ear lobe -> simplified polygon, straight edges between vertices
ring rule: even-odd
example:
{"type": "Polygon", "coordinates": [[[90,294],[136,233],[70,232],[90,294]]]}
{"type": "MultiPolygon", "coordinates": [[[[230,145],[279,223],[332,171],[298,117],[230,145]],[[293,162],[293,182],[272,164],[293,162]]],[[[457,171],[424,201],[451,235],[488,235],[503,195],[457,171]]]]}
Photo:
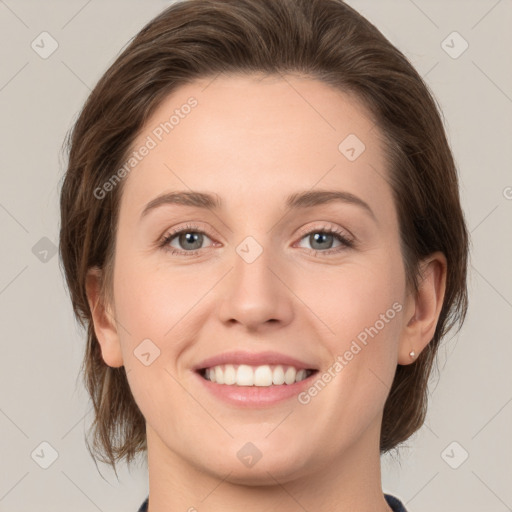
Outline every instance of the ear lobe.
{"type": "Polygon", "coordinates": [[[434,336],[441,310],[443,305],[446,287],[447,269],[447,263],[445,255],[439,251],[430,255],[426,260],[422,261],[420,271],[421,279],[419,283],[417,295],[411,298],[412,304],[408,310],[412,309],[413,312],[409,319],[405,318],[407,322],[403,329],[398,354],[398,364],[405,365],[413,363],[421,352],[428,344],[434,336]],[[413,351],[415,356],[410,356],[413,351]]]}
{"type": "Polygon", "coordinates": [[[86,278],[86,292],[89,305],[91,311],[95,334],[101,347],[102,357],[107,365],[115,368],[123,366],[123,360],[120,342],[114,315],[109,304],[105,304],[105,298],[101,295],[102,272],[98,267],[93,267],[88,270],[86,278]]]}

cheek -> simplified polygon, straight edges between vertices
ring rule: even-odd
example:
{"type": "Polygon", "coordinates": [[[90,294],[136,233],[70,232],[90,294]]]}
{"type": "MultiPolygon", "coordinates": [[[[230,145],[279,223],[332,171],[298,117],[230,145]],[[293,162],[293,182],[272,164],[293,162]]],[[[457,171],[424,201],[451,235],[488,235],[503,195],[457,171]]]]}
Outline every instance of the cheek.
{"type": "Polygon", "coordinates": [[[134,336],[141,336],[159,340],[175,337],[176,333],[181,331],[187,322],[189,316],[199,302],[213,286],[218,279],[217,275],[211,272],[200,272],[193,265],[177,267],[174,269],[166,268],[141,260],[134,259],[130,261],[127,259],[119,264],[115,291],[116,295],[116,312],[120,320],[134,336]]]}
{"type": "Polygon", "coordinates": [[[183,378],[182,369],[177,365],[187,348],[187,340],[196,339],[199,324],[194,306],[213,285],[213,278],[203,280],[197,278],[197,272],[182,268],[172,271],[151,266],[148,262],[127,257],[117,265],[115,280],[116,314],[121,327],[118,331],[130,388],[136,402],[146,418],[154,425],[165,424],[172,429],[180,423],[179,415],[165,415],[169,408],[173,410],[186,410],[190,405],[190,397],[178,383],[183,378]]]}
{"type": "Polygon", "coordinates": [[[377,251],[372,255],[335,269],[327,276],[304,282],[301,296],[308,305],[317,305],[314,312],[328,328],[322,329],[324,334],[321,338],[330,355],[332,365],[325,380],[335,375],[327,386],[331,390],[325,394],[325,410],[333,410],[329,405],[331,399],[342,405],[339,413],[343,416],[350,410],[351,420],[346,419],[356,432],[364,422],[370,422],[381,409],[392,383],[397,363],[397,352],[402,322],[403,306],[402,302],[405,283],[401,260],[395,252],[389,251],[387,255],[383,252],[377,251]]]}
{"type": "Polygon", "coordinates": [[[303,272],[301,277],[297,278],[297,295],[303,299],[309,310],[325,327],[325,340],[332,340],[330,344],[332,348],[342,349],[362,332],[363,339],[365,330],[376,324],[379,331],[397,334],[399,325],[398,319],[405,283],[401,261],[392,254],[387,255],[379,251],[364,258],[357,258],[328,269],[311,267],[308,272],[303,272]]]}

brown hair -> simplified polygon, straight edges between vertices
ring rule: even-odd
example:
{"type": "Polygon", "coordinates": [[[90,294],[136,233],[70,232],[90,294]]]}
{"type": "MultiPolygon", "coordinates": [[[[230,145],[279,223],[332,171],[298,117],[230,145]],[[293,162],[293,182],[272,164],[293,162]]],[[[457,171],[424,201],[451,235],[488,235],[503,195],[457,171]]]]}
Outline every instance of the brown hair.
{"type": "Polygon", "coordinates": [[[111,299],[113,265],[119,203],[123,181],[100,201],[94,194],[122,165],[134,140],[146,121],[165,97],[179,86],[200,78],[213,77],[219,74],[262,72],[269,75],[293,73],[317,79],[359,98],[374,116],[385,140],[391,185],[399,218],[402,251],[408,286],[417,290],[419,262],[434,251],[442,251],[447,258],[448,270],[445,297],[434,337],[413,364],[398,367],[384,410],[380,447],[382,453],[394,448],[420,428],[425,419],[428,380],[440,340],[457,323],[462,326],[467,310],[466,276],[469,238],[460,204],[457,173],[437,106],[425,83],[404,56],[368,21],[341,0],[187,0],[172,5],[146,25],[136,36],[99,81],[87,100],[67,140],[69,161],[61,192],[60,253],[75,315],[89,331],[82,371],[95,410],[93,456],[112,465],[126,457],[129,464],[136,454],[146,450],[145,421],[131,394],[124,367],[112,368],[104,363],[94,329],[85,287],[87,270],[96,266],[103,271],[102,287],[105,304],[111,299]]]}

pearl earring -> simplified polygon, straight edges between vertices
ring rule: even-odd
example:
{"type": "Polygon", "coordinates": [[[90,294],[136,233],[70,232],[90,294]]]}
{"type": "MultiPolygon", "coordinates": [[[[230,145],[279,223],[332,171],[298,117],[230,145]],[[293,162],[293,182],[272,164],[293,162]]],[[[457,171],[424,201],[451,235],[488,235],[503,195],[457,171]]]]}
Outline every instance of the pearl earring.
{"type": "Polygon", "coordinates": [[[416,355],[413,349],[409,354],[412,359],[414,359],[416,355]]]}

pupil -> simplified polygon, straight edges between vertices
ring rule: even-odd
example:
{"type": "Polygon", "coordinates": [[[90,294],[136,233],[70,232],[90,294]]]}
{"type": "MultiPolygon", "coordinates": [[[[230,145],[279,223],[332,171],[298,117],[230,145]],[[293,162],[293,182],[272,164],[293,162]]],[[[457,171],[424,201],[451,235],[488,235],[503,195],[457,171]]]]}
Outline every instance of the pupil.
{"type": "MultiPolygon", "coordinates": [[[[325,243],[325,238],[328,237],[332,238],[333,235],[322,233],[317,233],[313,235],[313,237],[314,241],[312,245],[315,243],[321,243],[323,240],[325,243]]],[[[320,248],[322,248],[321,245],[320,248]]],[[[330,247],[331,246],[327,247],[330,248],[330,247]]]]}
{"type": "Polygon", "coordinates": [[[184,237],[186,243],[194,243],[195,240],[196,244],[199,239],[199,242],[196,247],[192,247],[193,249],[200,248],[201,246],[202,238],[201,240],[202,235],[198,233],[192,234],[194,233],[185,233],[181,236],[184,237]]]}
{"type": "MultiPolygon", "coordinates": [[[[180,236],[184,237],[185,242],[188,243],[194,244],[194,242],[198,245],[193,249],[200,248],[202,240],[202,234],[198,233],[185,233],[180,236]]],[[[332,244],[332,239],[333,235],[324,233],[316,233],[312,235],[313,239],[312,245],[319,244],[321,249],[321,245],[325,243],[330,237],[331,240],[331,244],[329,244],[329,249],[332,244]]]]}

